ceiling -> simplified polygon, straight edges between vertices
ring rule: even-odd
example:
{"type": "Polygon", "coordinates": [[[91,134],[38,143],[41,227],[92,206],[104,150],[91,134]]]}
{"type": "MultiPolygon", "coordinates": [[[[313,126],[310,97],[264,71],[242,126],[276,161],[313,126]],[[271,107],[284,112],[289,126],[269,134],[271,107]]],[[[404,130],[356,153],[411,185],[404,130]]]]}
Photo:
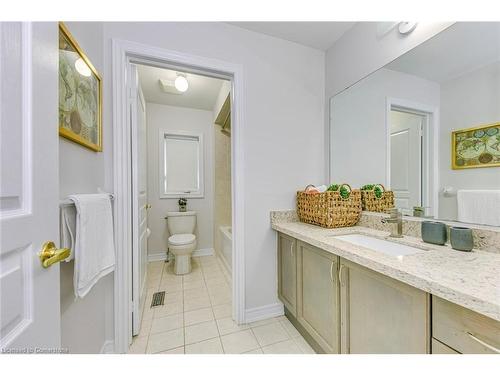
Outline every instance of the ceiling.
{"type": "Polygon", "coordinates": [[[386,66],[389,69],[414,75],[438,83],[442,83],[489,64],[500,60],[500,22],[460,22],[453,25],[439,34],[405,54],[386,66]]]}
{"type": "Polygon", "coordinates": [[[354,26],[355,22],[230,22],[229,24],[242,28],[282,39],[297,43],[324,51],[331,47],[345,32],[354,26]]]}
{"type": "Polygon", "coordinates": [[[164,79],[172,82],[175,80],[177,72],[173,70],[143,65],[138,65],[138,73],[141,86],[146,102],[167,105],[205,110],[213,110],[217,98],[222,84],[223,80],[194,74],[187,73],[186,76],[189,84],[189,88],[186,92],[179,94],[165,93],[160,86],[159,79],[164,79]]]}

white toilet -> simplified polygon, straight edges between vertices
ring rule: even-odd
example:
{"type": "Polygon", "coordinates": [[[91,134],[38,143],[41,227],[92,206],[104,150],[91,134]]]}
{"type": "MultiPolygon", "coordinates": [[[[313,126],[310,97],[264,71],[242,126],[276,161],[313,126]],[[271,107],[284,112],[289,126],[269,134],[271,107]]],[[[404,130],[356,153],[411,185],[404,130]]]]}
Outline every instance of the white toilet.
{"type": "Polygon", "coordinates": [[[170,235],[168,239],[168,247],[171,253],[175,255],[174,264],[174,274],[181,275],[191,272],[191,257],[192,253],[196,248],[196,236],[193,234],[196,226],[196,211],[189,211],[185,212],[167,212],[167,224],[170,235]]]}

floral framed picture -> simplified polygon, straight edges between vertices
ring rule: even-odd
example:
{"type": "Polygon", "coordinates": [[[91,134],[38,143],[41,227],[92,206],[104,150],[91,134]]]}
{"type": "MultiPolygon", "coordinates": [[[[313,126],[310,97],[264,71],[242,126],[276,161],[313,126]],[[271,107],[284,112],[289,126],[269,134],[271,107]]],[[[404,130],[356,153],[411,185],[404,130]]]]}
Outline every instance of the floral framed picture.
{"type": "Polygon", "coordinates": [[[59,135],[97,152],[102,151],[102,86],[101,77],[88,58],[81,49],[64,24],[60,21],[59,26],[59,135]]]}
{"type": "Polygon", "coordinates": [[[500,122],[472,128],[464,129],[452,132],[452,169],[480,168],[485,167],[500,167],[500,122]]]}

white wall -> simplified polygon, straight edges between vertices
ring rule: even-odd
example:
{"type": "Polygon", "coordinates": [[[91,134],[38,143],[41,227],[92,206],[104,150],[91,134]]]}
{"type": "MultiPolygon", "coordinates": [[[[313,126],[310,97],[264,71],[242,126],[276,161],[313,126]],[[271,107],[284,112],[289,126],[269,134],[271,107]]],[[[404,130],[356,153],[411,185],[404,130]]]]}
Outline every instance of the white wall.
{"type": "Polygon", "coordinates": [[[165,253],[169,236],[165,218],[167,211],[178,211],[178,199],[159,199],[159,130],[164,129],[170,131],[186,131],[203,134],[204,150],[204,198],[189,198],[187,210],[193,210],[197,212],[197,227],[196,231],[197,241],[197,249],[213,249],[213,235],[214,227],[213,223],[214,207],[214,147],[212,111],[201,110],[163,105],[152,103],[146,103],[148,148],[147,156],[148,164],[148,201],[152,206],[148,213],[148,226],[151,230],[151,234],[148,240],[148,253],[149,257],[165,253]]]}
{"type": "MultiPolygon", "coordinates": [[[[107,340],[112,340],[114,335],[113,318],[113,274],[108,275],[98,283],[84,299],[75,300],[73,290],[73,269],[74,261],[68,263],[62,262],[60,267],[61,295],[61,339],[62,347],[69,349],[71,353],[99,353],[107,340]]],[[[104,143],[104,153],[97,153],[60,137],[59,146],[59,176],[60,198],[64,200],[69,194],[82,193],[96,193],[98,187],[103,188],[109,187],[105,182],[105,175],[110,172],[105,170],[104,161],[105,153],[112,153],[104,143]]],[[[103,23],[85,22],[68,22],[66,25],[90,60],[103,77],[103,82],[107,84],[107,77],[104,73],[103,48],[103,23]]],[[[109,121],[103,121],[103,137],[105,141],[111,137],[111,125],[109,121]]],[[[54,28],[58,28],[57,23],[53,23],[54,28]]]]}
{"type": "MultiPolygon", "coordinates": [[[[457,78],[446,82],[441,85],[441,98],[440,161],[440,187],[450,186],[456,189],[500,189],[500,168],[479,168],[456,170],[451,169],[451,132],[457,130],[500,121],[500,63],[496,62],[457,78]]],[[[444,197],[440,195],[440,218],[457,220],[457,206],[456,197],[444,197]]]]}
{"type": "MultiPolygon", "coordinates": [[[[276,233],[270,228],[269,211],[278,208],[295,208],[295,192],[310,183],[319,183],[325,180],[325,156],[323,140],[325,125],[324,119],[325,107],[325,52],[221,23],[124,23],[104,23],[105,74],[111,76],[111,38],[118,38],[138,42],[185,53],[219,59],[242,65],[244,72],[244,127],[244,213],[246,280],[246,309],[277,303],[276,246],[276,233]]],[[[111,84],[105,88],[105,105],[109,111],[112,105],[111,84]]],[[[112,121],[109,112],[105,120],[112,121]]],[[[113,173],[108,168],[106,174],[113,173]]]]}
{"type": "Polygon", "coordinates": [[[387,148],[386,117],[386,101],[387,97],[407,100],[435,107],[439,107],[439,84],[410,75],[386,69],[381,69],[340,94],[333,98],[331,114],[331,181],[339,183],[346,182],[357,188],[368,183],[386,183],[386,152],[387,148]]]}

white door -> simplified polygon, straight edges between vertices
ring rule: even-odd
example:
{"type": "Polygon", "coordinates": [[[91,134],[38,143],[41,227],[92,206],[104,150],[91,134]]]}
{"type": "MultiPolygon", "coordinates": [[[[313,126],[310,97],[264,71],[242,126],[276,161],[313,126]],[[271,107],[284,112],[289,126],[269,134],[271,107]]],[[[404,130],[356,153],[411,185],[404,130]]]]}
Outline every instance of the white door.
{"type": "Polygon", "coordinates": [[[0,102],[1,108],[0,129],[0,346],[3,352],[8,351],[34,352],[60,348],[60,298],[59,263],[55,264],[43,269],[38,253],[46,241],[59,241],[58,220],[59,207],[58,192],[58,23],[1,23],[0,25],[0,102]]]}
{"type": "Polygon", "coordinates": [[[395,196],[395,206],[401,209],[404,213],[411,214],[414,206],[422,206],[422,200],[421,188],[422,180],[422,135],[423,123],[426,118],[422,115],[395,110],[391,110],[391,151],[390,180],[391,188],[395,196]]]}
{"type": "Polygon", "coordinates": [[[148,208],[147,199],[147,143],[145,102],[140,85],[136,65],[130,65],[130,109],[132,125],[132,160],[133,172],[132,176],[133,186],[132,188],[133,192],[132,215],[133,219],[133,258],[132,265],[133,271],[132,296],[133,302],[132,331],[132,335],[138,335],[140,328],[146,293],[147,257],[147,241],[148,233],[147,212],[148,208]]]}

